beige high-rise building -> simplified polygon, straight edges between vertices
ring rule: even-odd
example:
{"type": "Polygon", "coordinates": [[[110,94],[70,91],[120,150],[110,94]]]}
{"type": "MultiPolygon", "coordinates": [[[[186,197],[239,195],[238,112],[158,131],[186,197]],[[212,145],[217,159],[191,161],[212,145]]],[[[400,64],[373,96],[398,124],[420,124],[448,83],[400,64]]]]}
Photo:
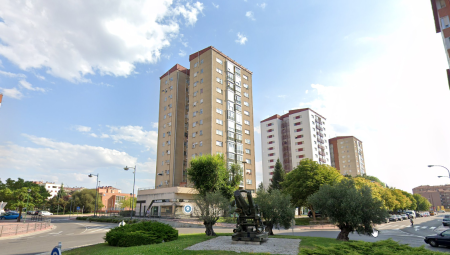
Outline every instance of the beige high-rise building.
{"type": "Polygon", "coordinates": [[[242,164],[244,181],[240,184],[240,188],[256,191],[253,108],[252,87],[252,72],[213,47],[208,47],[189,56],[190,69],[186,69],[180,65],[176,65],[160,78],[160,104],[157,155],[157,165],[155,183],[156,188],[179,186],[188,186],[186,171],[192,159],[200,155],[222,153],[229,167],[233,163],[242,164]]]}
{"type": "Polygon", "coordinates": [[[363,147],[361,141],[355,137],[351,136],[342,136],[329,139],[330,152],[331,158],[331,166],[334,167],[341,172],[342,175],[349,175],[354,176],[366,174],[363,147]]]}

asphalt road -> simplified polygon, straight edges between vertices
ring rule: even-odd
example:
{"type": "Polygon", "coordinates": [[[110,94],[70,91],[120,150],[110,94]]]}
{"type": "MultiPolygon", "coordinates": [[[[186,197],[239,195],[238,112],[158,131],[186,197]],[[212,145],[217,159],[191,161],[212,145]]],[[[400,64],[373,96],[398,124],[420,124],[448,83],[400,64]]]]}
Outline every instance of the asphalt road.
{"type": "MultiPolygon", "coordinates": [[[[103,238],[106,232],[110,229],[117,226],[117,224],[89,222],[70,220],[66,217],[57,216],[52,218],[52,223],[56,226],[52,230],[31,234],[26,236],[10,237],[0,239],[1,255],[7,255],[32,254],[49,253],[53,247],[62,241],[62,248],[65,249],[104,242],[103,238]]],[[[437,251],[450,252],[450,249],[444,247],[434,248],[424,243],[423,238],[428,235],[433,235],[441,232],[449,228],[442,226],[442,220],[443,214],[425,218],[419,218],[415,219],[414,227],[411,227],[409,220],[397,222],[393,222],[376,226],[379,231],[379,236],[376,238],[369,236],[354,234],[349,235],[350,240],[360,240],[374,242],[391,238],[396,241],[416,247],[423,245],[428,249],[437,251]]],[[[338,230],[308,230],[291,229],[287,230],[274,230],[275,234],[322,237],[336,238],[339,232],[338,230]]],[[[195,233],[204,233],[205,228],[178,228],[180,234],[195,233]]],[[[216,233],[231,233],[232,229],[219,228],[215,228],[216,233]]]]}

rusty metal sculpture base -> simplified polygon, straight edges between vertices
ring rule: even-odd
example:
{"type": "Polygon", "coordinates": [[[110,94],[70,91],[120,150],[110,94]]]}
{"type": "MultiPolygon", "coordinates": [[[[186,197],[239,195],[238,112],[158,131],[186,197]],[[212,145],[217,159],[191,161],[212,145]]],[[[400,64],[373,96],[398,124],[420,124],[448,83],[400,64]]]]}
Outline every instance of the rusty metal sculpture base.
{"type": "Polygon", "coordinates": [[[253,232],[239,232],[233,234],[232,237],[233,244],[261,244],[261,242],[267,241],[268,237],[268,233],[266,232],[261,233],[253,232]]]}

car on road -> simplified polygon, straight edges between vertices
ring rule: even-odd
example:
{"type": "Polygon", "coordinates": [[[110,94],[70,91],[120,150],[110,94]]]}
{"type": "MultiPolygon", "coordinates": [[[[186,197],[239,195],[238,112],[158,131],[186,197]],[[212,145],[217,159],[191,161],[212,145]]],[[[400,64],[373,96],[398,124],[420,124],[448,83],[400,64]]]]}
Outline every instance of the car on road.
{"type": "Polygon", "coordinates": [[[450,246],[449,239],[450,241],[450,230],[446,230],[436,235],[427,236],[424,238],[424,242],[431,245],[433,247],[437,247],[440,245],[450,246]]]}
{"type": "MultiPolygon", "coordinates": [[[[5,214],[1,216],[0,215],[0,220],[15,219],[17,219],[19,217],[19,213],[13,212],[14,213],[9,212],[5,214]]],[[[22,220],[22,217],[21,218],[22,220]]]]}
{"type": "Polygon", "coordinates": [[[401,215],[396,215],[397,219],[397,221],[403,221],[403,219],[401,215]]]}
{"type": "Polygon", "coordinates": [[[402,219],[403,220],[407,220],[408,218],[407,214],[403,214],[401,215],[402,219]]]}
{"type": "Polygon", "coordinates": [[[396,222],[397,221],[397,217],[394,215],[390,215],[389,217],[389,221],[395,221],[396,222]]]}
{"type": "Polygon", "coordinates": [[[450,226],[450,215],[444,215],[443,221],[442,222],[443,226],[450,226]]]}
{"type": "Polygon", "coordinates": [[[46,211],[40,211],[38,215],[41,216],[48,216],[53,215],[53,213],[46,211]]]}
{"type": "Polygon", "coordinates": [[[35,211],[27,211],[27,215],[34,215],[35,213],[35,211]]]}
{"type": "Polygon", "coordinates": [[[429,214],[431,216],[435,216],[436,215],[434,211],[430,211],[429,214]]]}
{"type": "Polygon", "coordinates": [[[444,210],[440,210],[439,213],[445,213],[445,211],[444,210]]]}

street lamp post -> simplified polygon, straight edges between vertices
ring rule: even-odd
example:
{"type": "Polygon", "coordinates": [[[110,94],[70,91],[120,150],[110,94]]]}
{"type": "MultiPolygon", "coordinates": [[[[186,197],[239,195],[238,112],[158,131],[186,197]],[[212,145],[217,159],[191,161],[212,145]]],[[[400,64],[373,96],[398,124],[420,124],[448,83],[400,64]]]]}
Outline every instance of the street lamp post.
{"type": "Polygon", "coordinates": [[[24,218],[24,222],[26,222],[26,217],[28,212],[28,208],[29,196],[31,195],[29,195],[31,191],[31,189],[28,189],[27,192],[27,196],[28,194],[27,198],[26,213],[24,218]]]}
{"type": "MultiPolygon", "coordinates": [[[[448,173],[448,178],[450,178],[450,170],[447,168],[443,166],[439,165],[428,165],[428,167],[440,167],[445,168],[448,172],[448,173]]],[[[439,178],[446,177],[447,177],[447,176],[438,176],[439,178]]]]}
{"type": "Polygon", "coordinates": [[[243,172],[242,175],[243,177],[244,191],[246,188],[245,173],[245,166],[247,162],[246,161],[242,161],[243,165],[243,172]]]}
{"type": "Polygon", "coordinates": [[[134,174],[133,189],[132,198],[133,202],[131,206],[131,216],[130,220],[132,220],[133,216],[133,210],[134,198],[135,182],[136,164],[134,168],[130,167],[130,168],[126,166],[124,169],[126,171],[127,171],[131,168],[132,169],[134,169],[133,174],[134,174]]]}
{"type": "Polygon", "coordinates": [[[94,217],[96,217],[97,206],[98,200],[98,180],[99,174],[96,175],[92,174],[87,175],[90,177],[96,176],[97,177],[96,186],[96,197],[95,206],[94,217]]]}

